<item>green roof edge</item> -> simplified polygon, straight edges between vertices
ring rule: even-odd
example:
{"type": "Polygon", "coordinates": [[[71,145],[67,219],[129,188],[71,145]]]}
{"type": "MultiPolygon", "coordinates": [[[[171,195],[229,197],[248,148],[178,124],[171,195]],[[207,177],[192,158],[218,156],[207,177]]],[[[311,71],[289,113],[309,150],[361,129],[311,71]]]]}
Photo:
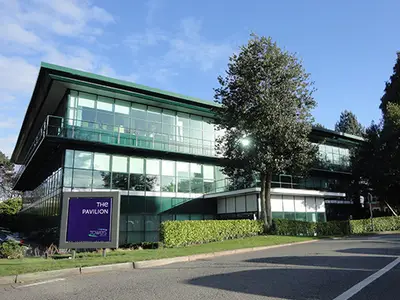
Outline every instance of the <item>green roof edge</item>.
{"type": "Polygon", "coordinates": [[[201,99],[176,93],[154,88],[139,84],[127,81],[96,74],[89,72],[79,70],[66,67],[45,62],[41,62],[41,68],[43,68],[69,73],[75,75],[80,76],[111,83],[116,84],[123,86],[137,89],[157,94],[163,95],[180,99],[201,104],[210,106],[215,107],[220,107],[220,105],[214,102],[201,99]]]}

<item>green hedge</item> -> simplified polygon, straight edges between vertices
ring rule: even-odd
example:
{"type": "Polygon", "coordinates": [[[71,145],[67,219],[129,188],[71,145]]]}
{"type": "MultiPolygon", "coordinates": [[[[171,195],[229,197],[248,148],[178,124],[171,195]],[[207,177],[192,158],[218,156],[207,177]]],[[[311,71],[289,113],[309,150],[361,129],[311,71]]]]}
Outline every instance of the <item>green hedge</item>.
{"type": "Polygon", "coordinates": [[[263,225],[261,221],[247,220],[205,220],[203,221],[166,221],[161,224],[160,239],[165,247],[174,247],[185,246],[193,244],[198,244],[225,240],[253,236],[263,233],[263,225]]]}
{"type": "MultiPolygon", "coordinates": [[[[400,230],[400,217],[397,217],[394,216],[390,217],[381,217],[373,218],[374,230],[375,232],[386,231],[395,231],[400,230]]],[[[362,219],[360,220],[354,220],[350,221],[351,225],[352,233],[355,234],[360,234],[365,233],[372,232],[372,230],[371,219],[362,219]]]]}
{"type": "Polygon", "coordinates": [[[345,221],[316,222],[309,222],[292,220],[282,219],[273,219],[273,233],[280,235],[292,235],[313,236],[317,235],[318,236],[342,235],[346,235],[350,233],[350,227],[349,222],[345,221]]]}

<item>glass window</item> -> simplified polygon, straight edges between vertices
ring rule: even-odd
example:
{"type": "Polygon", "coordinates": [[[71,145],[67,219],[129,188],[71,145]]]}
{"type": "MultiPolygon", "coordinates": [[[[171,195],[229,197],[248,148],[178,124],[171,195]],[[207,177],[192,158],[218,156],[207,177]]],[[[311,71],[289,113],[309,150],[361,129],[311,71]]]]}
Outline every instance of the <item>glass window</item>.
{"type": "Polygon", "coordinates": [[[203,179],[201,178],[193,178],[191,181],[191,192],[194,193],[203,193],[203,179]]]}
{"type": "Polygon", "coordinates": [[[115,103],[115,113],[124,114],[129,116],[130,112],[130,103],[126,101],[116,100],[115,103]]]}
{"type": "Polygon", "coordinates": [[[189,163],[183,162],[177,162],[177,175],[180,177],[189,177],[189,163]]]}
{"type": "Polygon", "coordinates": [[[72,168],[73,166],[73,161],[74,151],[72,150],[66,150],[64,165],[65,167],[69,167],[72,168]]]}
{"type": "Polygon", "coordinates": [[[187,178],[178,178],[178,192],[185,193],[189,193],[190,191],[190,180],[187,178]]]}
{"type": "Polygon", "coordinates": [[[162,163],[162,175],[173,176],[175,176],[175,161],[169,161],[163,160],[162,163]]]}
{"type": "Polygon", "coordinates": [[[109,171],[110,169],[110,155],[98,153],[94,153],[94,168],[95,170],[104,171],[109,171]]]}
{"type": "Polygon", "coordinates": [[[162,113],[162,123],[165,124],[171,125],[175,125],[175,117],[176,113],[174,111],[166,110],[164,109],[162,113]]]}
{"type": "Polygon", "coordinates": [[[152,175],[148,175],[147,173],[146,177],[145,186],[145,190],[148,191],[160,191],[160,176],[152,175]]]}
{"type": "Polygon", "coordinates": [[[111,174],[110,172],[102,171],[95,171],[97,170],[93,171],[93,189],[99,189],[110,188],[111,174]]]}
{"type": "Polygon", "coordinates": [[[77,104],[78,92],[75,91],[71,91],[68,97],[69,98],[68,103],[69,103],[69,107],[74,108],[76,108],[77,104]]]}
{"type": "Polygon", "coordinates": [[[189,137],[189,115],[187,114],[178,112],[177,115],[176,123],[177,127],[177,136],[180,138],[179,141],[184,142],[184,137],[189,137]]]}
{"type": "Polygon", "coordinates": [[[92,171],[90,170],[86,170],[74,169],[73,174],[73,187],[76,188],[91,188],[92,182],[92,171]]]}
{"type": "Polygon", "coordinates": [[[93,165],[93,155],[91,152],[75,151],[74,160],[74,164],[75,168],[86,169],[92,169],[93,165]]]}
{"type": "Polygon", "coordinates": [[[175,192],[176,190],[175,185],[176,187],[176,183],[175,178],[174,176],[162,176],[161,178],[162,182],[161,191],[166,192],[175,192]]]}
{"type": "Polygon", "coordinates": [[[100,110],[112,112],[113,110],[113,106],[114,100],[111,98],[100,96],[99,95],[97,102],[97,109],[100,110]]]}
{"type": "Polygon", "coordinates": [[[152,159],[146,159],[146,174],[155,175],[159,175],[160,173],[160,160],[152,159]]]}
{"type": "Polygon", "coordinates": [[[191,163],[190,166],[190,172],[191,178],[203,178],[202,169],[202,165],[194,163],[191,163]]]}
{"type": "MultiPolygon", "coordinates": [[[[283,204],[284,212],[294,212],[295,210],[294,205],[294,201],[293,196],[283,196],[283,204]]],[[[285,213],[285,217],[286,219],[286,215],[285,213]]]]}
{"type": "Polygon", "coordinates": [[[128,184],[129,174],[125,173],[112,172],[112,187],[113,189],[126,190],[128,189],[128,184]]]}
{"type": "MultiPolygon", "coordinates": [[[[145,191],[146,189],[146,184],[147,184],[145,175],[141,174],[132,174],[131,172],[130,177],[129,190],[140,191],[145,191]]],[[[151,183],[152,182],[148,183],[151,184],[151,183]]]]}
{"type": "Polygon", "coordinates": [[[202,130],[202,117],[194,115],[191,115],[190,118],[190,128],[193,129],[202,130]]]}
{"type": "Polygon", "coordinates": [[[68,168],[65,168],[64,171],[64,181],[63,186],[66,187],[71,187],[72,185],[72,169],[68,168]]]}
{"type": "Polygon", "coordinates": [[[139,174],[144,174],[144,159],[140,158],[136,158],[132,157],[130,159],[130,173],[139,174]]]}
{"type": "Polygon", "coordinates": [[[216,178],[214,176],[214,166],[204,165],[203,166],[203,174],[205,179],[212,179],[216,178]]]}
{"type": "Polygon", "coordinates": [[[127,167],[127,159],[129,158],[122,156],[113,156],[112,159],[112,171],[115,172],[121,172],[126,173],[128,172],[127,167]]]}
{"type": "Polygon", "coordinates": [[[162,109],[154,107],[148,107],[147,116],[147,120],[150,122],[156,122],[161,123],[162,119],[161,113],[162,109]]]}
{"type": "Polygon", "coordinates": [[[96,95],[80,92],[79,93],[78,107],[82,107],[95,108],[95,105],[96,95]]]}
{"type": "Polygon", "coordinates": [[[132,103],[132,107],[131,112],[132,118],[137,119],[147,120],[146,119],[147,114],[146,109],[146,105],[144,105],[136,103],[132,103]]]}

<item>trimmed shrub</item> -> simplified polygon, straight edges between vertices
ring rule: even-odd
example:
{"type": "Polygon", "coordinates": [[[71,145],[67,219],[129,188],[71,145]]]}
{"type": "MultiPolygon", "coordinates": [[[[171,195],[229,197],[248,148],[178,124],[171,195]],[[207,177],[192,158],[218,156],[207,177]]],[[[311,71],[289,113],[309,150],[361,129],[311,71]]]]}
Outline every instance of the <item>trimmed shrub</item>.
{"type": "Polygon", "coordinates": [[[3,242],[0,246],[0,256],[3,258],[7,258],[11,259],[22,258],[23,256],[24,250],[22,246],[18,243],[14,241],[10,240],[9,241],[3,242]]]}
{"type": "MultiPolygon", "coordinates": [[[[380,231],[395,231],[400,230],[400,217],[392,216],[390,217],[383,217],[373,218],[374,230],[375,231],[379,232],[380,231]]],[[[350,222],[353,235],[354,234],[360,234],[365,233],[372,232],[372,230],[371,219],[363,219],[359,220],[351,220],[350,222]]]]}
{"type": "Polygon", "coordinates": [[[273,219],[273,230],[274,234],[281,235],[290,235],[313,236],[317,235],[319,236],[342,235],[346,235],[350,233],[350,227],[349,222],[345,221],[340,221],[318,222],[310,222],[293,220],[281,219],[273,219]]]}
{"type": "Polygon", "coordinates": [[[258,235],[263,232],[263,225],[261,221],[249,220],[205,220],[201,221],[166,221],[161,224],[160,239],[165,247],[175,247],[212,242],[258,235]]]}

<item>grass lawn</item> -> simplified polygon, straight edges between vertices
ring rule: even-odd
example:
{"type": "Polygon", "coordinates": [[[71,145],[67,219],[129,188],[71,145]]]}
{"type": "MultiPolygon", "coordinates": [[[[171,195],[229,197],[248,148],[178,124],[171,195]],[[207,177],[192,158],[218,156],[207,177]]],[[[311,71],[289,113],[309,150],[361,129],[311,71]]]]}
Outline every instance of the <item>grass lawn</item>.
{"type": "Polygon", "coordinates": [[[69,268],[91,266],[126,262],[130,262],[157,259],[174,257],[236,249],[253,247],[274,245],[312,240],[312,237],[273,236],[258,236],[248,238],[190,246],[178,248],[168,248],[149,250],[118,250],[107,252],[107,257],[103,258],[100,253],[78,253],[76,260],[64,259],[58,259],[58,260],[39,258],[9,259],[0,259],[0,276],[12,275],[69,268]]]}

